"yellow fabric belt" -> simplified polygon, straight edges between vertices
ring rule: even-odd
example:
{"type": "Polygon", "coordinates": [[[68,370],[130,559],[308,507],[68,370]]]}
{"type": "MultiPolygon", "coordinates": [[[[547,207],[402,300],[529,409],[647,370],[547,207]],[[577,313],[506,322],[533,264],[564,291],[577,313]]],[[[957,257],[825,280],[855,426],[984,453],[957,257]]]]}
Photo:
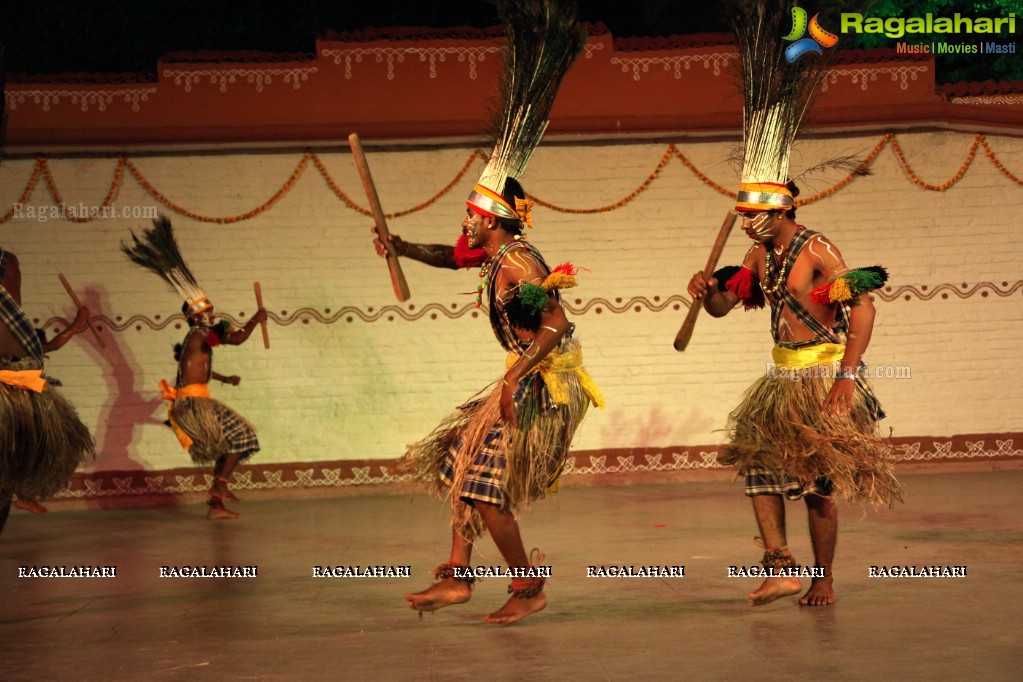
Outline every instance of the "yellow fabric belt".
{"type": "Polygon", "coordinates": [[[192,439],[182,430],[173,417],[173,405],[175,400],[179,398],[195,397],[210,398],[209,384],[189,384],[177,389],[170,386],[165,380],[161,380],[159,385],[164,399],[169,401],[168,410],[169,423],[174,433],[185,451],[188,451],[193,443],[192,439]]]}
{"type": "Polygon", "coordinates": [[[40,393],[44,390],[47,384],[46,380],[41,377],[42,369],[34,370],[0,370],[0,383],[6,384],[16,387],[40,393]]]}
{"type": "Polygon", "coordinates": [[[776,345],[772,351],[772,357],[778,369],[792,370],[830,364],[841,361],[845,351],[845,344],[840,344],[825,343],[798,349],[789,349],[776,345]]]}
{"type": "MultiPolygon", "coordinates": [[[[554,402],[562,405],[570,403],[570,393],[564,375],[574,373],[580,382],[580,386],[587,397],[596,407],[603,408],[605,404],[602,394],[594,381],[583,366],[582,350],[578,347],[570,351],[564,352],[557,348],[553,349],[530,373],[537,371],[541,374],[554,402]]],[[[519,353],[511,352],[507,355],[506,368],[510,369],[521,357],[519,353]]]]}

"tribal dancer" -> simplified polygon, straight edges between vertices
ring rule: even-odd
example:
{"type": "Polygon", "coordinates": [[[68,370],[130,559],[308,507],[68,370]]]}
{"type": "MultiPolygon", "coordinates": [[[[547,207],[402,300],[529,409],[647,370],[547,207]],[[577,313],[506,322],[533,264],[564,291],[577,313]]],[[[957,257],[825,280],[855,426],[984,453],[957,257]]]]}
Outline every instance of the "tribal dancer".
{"type": "Polygon", "coordinates": [[[233,519],[241,515],[226,508],[225,503],[239,500],[228,488],[231,474],[238,463],[249,458],[260,449],[254,428],[248,421],[222,403],[211,398],[208,383],[213,376],[212,365],[213,348],[221,344],[239,345],[247,340],[257,325],[266,319],[266,311],[260,308],[241,330],[232,328],[226,320],[215,321],[213,307],[181,257],[169,220],[162,218],[154,220],[154,227],[143,232],[141,240],[133,234],[132,246],[122,243],[122,249],[133,262],[157,274],[175,288],[185,299],[182,310],[188,320],[189,330],[182,344],[175,387],[171,388],[166,381],[160,382],[164,397],[171,403],[169,409],[170,423],[183,447],[197,465],[214,464],[213,481],[207,502],[209,519],[233,519]]]}
{"type": "MultiPolygon", "coordinates": [[[[772,369],[748,389],[742,403],[729,417],[730,442],[719,461],[734,466],[744,475],[764,547],[763,567],[776,570],[797,567],[787,547],[783,498],[806,501],[816,566],[823,567],[823,577],[815,577],[799,604],[826,605],[834,602],[832,567],[837,534],[836,498],[892,505],[902,494],[893,473],[892,448],[880,436],[877,423],[884,415],[867,382],[863,357],[871,336],[875,311],[869,292],[883,286],[888,274],[880,267],[848,269],[838,249],[826,237],[795,223],[797,187],[787,179],[791,147],[803,113],[823,71],[810,57],[785,66],[778,41],[762,40],[784,24],[787,3],[752,3],[751,15],[737,23],[745,89],[743,168],[735,210],[741,213],[743,230],[754,243],[740,267],[721,268],[706,283],[702,273],[695,273],[687,288],[692,297],[704,296],[703,307],[714,317],[722,317],[740,303],[748,310],[770,304],[774,348],[772,369]]],[[[758,589],[748,595],[751,605],[761,605],[803,590],[798,577],[768,577],[758,589]]]]}
{"type": "MultiPolygon", "coordinates": [[[[542,555],[527,556],[516,520],[516,510],[543,496],[562,470],[573,435],[590,404],[603,406],[601,395],[582,365],[582,352],[560,302],[559,289],[574,285],[575,268],[568,264],[551,269],[535,247],[523,240],[522,229],[532,226],[530,204],[515,177],[521,174],[541,136],[560,81],[582,46],[586,32],[575,18],[574,7],[561,0],[525,3],[508,1],[498,3],[508,34],[501,108],[497,113],[497,140],[485,171],[470,195],[462,227],[466,250],[481,249],[484,259],[479,275],[477,305],[487,304],[494,334],[509,354],[503,377],[450,415],[424,440],[409,447],[403,463],[435,492],[449,491],[452,507],[452,543],[450,559],[434,572],[439,581],[424,591],[404,595],[411,608],[423,613],[470,600],[473,578],[467,574],[474,542],[488,530],[509,568],[521,575],[512,579],[507,603],[484,619],[492,623],[512,623],[545,608],[542,555]]],[[[456,268],[455,250],[440,246],[438,265],[456,268]]]]}
{"type": "MultiPolygon", "coordinates": [[[[94,454],[94,440],[70,403],[57,392],[43,375],[44,352],[40,337],[21,309],[21,274],[18,260],[15,255],[0,248],[0,533],[8,516],[13,495],[30,501],[51,496],[66,487],[78,465],[94,454]]],[[[84,323],[81,309],[75,323],[80,328],[84,323]]]]}
{"type": "MultiPolygon", "coordinates": [[[[43,329],[36,329],[45,359],[49,357],[49,354],[63,347],[73,336],[87,326],[90,313],[88,307],[82,306],[77,309],[76,317],[66,328],[52,339],[48,339],[43,329]]],[[[36,499],[16,497],[13,502],[13,507],[39,515],[47,513],[48,509],[36,499]]],[[[60,387],[60,382],[50,377],[49,384],[60,387]]]]}

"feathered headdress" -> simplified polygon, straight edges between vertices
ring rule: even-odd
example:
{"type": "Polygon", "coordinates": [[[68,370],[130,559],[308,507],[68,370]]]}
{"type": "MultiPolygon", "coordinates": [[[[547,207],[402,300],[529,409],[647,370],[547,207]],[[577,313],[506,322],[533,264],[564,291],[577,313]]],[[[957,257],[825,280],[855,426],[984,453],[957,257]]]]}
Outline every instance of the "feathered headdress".
{"type": "Polygon", "coordinates": [[[587,31],[577,19],[574,0],[496,0],[498,12],[505,26],[507,41],[500,83],[500,98],[492,121],[493,149],[487,165],[467,201],[468,205],[483,215],[520,220],[527,225],[531,224],[529,213],[531,202],[518,201],[516,206],[508,205],[503,196],[506,177],[520,177],[548,125],[548,116],[563,78],[585,43],[587,31]]]}
{"type": "Polygon", "coordinates": [[[141,239],[132,232],[132,246],[121,241],[121,250],[135,263],[159,276],[173,287],[185,300],[187,304],[186,315],[190,317],[213,307],[185,263],[176,242],[171,223],[165,215],[153,220],[153,227],[143,230],[141,239]]]}
{"type": "MultiPolygon", "coordinates": [[[[736,210],[754,211],[783,210],[793,207],[794,200],[786,185],[789,179],[789,161],[792,145],[815,92],[825,73],[827,60],[817,47],[817,56],[807,55],[790,62],[786,59],[785,35],[791,36],[790,24],[805,23],[805,9],[790,6],[788,0],[734,0],[733,24],[738,43],[744,97],[742,167],[736,210]]],[[[813,24],[821,31],[815,15],[813,24]]]]}

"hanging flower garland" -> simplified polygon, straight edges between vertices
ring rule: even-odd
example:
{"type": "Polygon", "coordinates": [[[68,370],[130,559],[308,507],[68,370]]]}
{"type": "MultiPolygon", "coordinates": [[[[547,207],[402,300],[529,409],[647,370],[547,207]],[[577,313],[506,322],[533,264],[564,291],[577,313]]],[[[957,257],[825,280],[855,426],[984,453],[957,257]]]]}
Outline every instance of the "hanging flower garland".
{"type": "Polygon", "coordinates": [[[1023,181],[1018,177],[1007,170],[996,157],[983,136],[978,136],[983,147],[987,157],[999,171],[1017,185],[1023,186],[1023,181]]]}
{"type": "Polygon", "coordinates": [[[840,190],[857,178],[863,175],[857,171],[864,171],[868,169],[878,155],[883,149],[894,137],[893,133],[887,133],[882,139],[857,167],[857,169],[851,172],[844,178],[831,187],[824,190],[803,200],[796,200],[795,204],[798,207],[820,200],[833,194],[840,190]]]}
{"type": "Polygon", "coordinates": [[[0,220],[0,224],[5,223],[13,218],[18,206],[26,203],[37,185],[43,164],[46,161],[41,157],[37,157],[34,165],[32,174],[18,201],[11,208],[0,220]]]}
{"type": "Polygon", "coordinates": [[[127,168],[143,188],[155,199],[168,208],[182,215],[197,221],[219,224],[228,224],[250,219],[266,211],[274,205],[292,188],[299,178],[307,165],[312,154],[310,150],[306,150],[301,160],[289,178],[279,190],[269,199],[261,205],[247,212],[235,216],[221,217],[205,216],[191,211],[172,202],[148,182],[138,169],[130,160],[126,161],[127,168]]]}
{"type": "MultiPolygon", "coordinates": [[[[311,161],[333,194],[349,209],[368,216],[369,210],[358,205],[340,188],[321,160],[311,149],[307,149],[288,179],[268,200],[253,209],[237,215],[220,217],[200,214],[175,203],[150,183],[134,163],[123,155],[119,156],[110,186],[102,203],[102,209],[110,206],[122,187],[125,168],[149,195],[171,211],[200,222],[229,224],[250,219],[267,211],[282,199],[295,185],[311,161]]],[[[952,178],[942,184],[931,184],[921,180],[909,164],[894,134],[889,131],[858,166],[864,170],[872,164],[886,145],[890,145],[903,172],[914,185],[929,191],[945,192],[960,181],[972,164],[980,147],[997,170],[1016,185],[1023,186],[1023,180],[1006,169],[997,157],[982,134],[976,134],[962,165],[952,178]]],[[[536,204],[557,212],[572,214],[595,214],[615,211],[630,203],[651,186],[674,156],[703,183],[723,196],[734,198],[735,194],[712,180],[695,166],[674,144],[669,144],[656,167],[638,187],[619,201],[595,208],[569,208],[560,206],[531,195],[536,204]]],[[[27,203],[42,177],[51,198],[56,206],[63,206],[63,200],[45,157],[37,157],[31,175],[15,205],[0,218],[0,225],[15,218],[18,206],[27,203]]],[[[434,204],[459,184],[480,154],[474,150],[453,179],[430,199],[409,208],[386,214],[388,218],[402,217],[419,212],[434,204]]],[[[854,171],[830,187],[797,203],[801,206],[826,198],[839,191],[860,176],[854,171]]],[[[66,216],[68,220],[78,223],[92,222],[96,216],[66,216]]]]}
{"type": "Polygon", "coordinates": [[[932,191],[943,192],[955,185],[964,175],[972,163],[981,140],[983,136],[978,133],[975,137],[966,159],[960,169],[951,179],[940,185],[933,185],[922,181],[910,167],[904,156],[902,149],[893,135],[891,139],[891,146],[902,169],[913,183],[922,188],[932,191]]]}
{"type": "Polygon", "coordinates": [[[658,177],[670,159],[675,147],[671,144],[654,170],[642,184],[628,195],[616,203],[592,209],[576,209],[559,207],[530,194],[530,197],[536,204],[558,212],[572,214],[590,214],[608,212],[622,208],[643,193],[658,177]]]}

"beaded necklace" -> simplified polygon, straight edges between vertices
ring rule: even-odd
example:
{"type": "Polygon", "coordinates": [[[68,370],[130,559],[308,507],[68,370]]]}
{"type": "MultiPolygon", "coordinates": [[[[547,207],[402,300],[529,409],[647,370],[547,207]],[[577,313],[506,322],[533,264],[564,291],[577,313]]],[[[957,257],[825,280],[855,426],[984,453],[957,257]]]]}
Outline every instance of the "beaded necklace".
{"type": "Polygon", "coordinates": [[[787,285],[787,277],[794,260],[789,258],[789,249],[796,236],[805,228],[800,225],[789,244],[782,251],[777,258],[782,262],[780,267],[776,264],[773,249],[768,249],[766,253],[764,280],[762,284],[762,290],[772,297],[787,285]]]}
{"type": "Polygon", "coordinates": [[[500,247],[494,257],[486,260],[482,266],[479,273],[479,282],[477,288],[477,293],[475,303],[476,308],[481,307],[483,293],[490,283],[491,270],[495,262],[499,262],[503,257],[511,248],[520,243],[522,239],[522,235],[514,235],[513,240],[506,243],[500,247]]]}
{"type": "Polygon", "coordinates": [[[764,279],[762,287],[763,291],[767,294],[773,296],[785,285],[790,264],[787,257],[788,247],[785,248],[779,256],[781,263],[780,269],[776,264],[774,259],[773,250],[768,250],[766,254],[764,279]]]}

